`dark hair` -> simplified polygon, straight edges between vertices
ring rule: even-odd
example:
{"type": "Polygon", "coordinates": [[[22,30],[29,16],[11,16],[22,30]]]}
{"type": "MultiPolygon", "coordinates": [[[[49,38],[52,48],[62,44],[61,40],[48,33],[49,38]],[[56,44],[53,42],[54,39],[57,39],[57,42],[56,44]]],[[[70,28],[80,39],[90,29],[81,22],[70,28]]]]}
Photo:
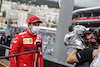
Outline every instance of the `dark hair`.
{"type": "Polygon", "coordinates": [[[68,29],[69,29],[69,32],[72,32],[73,31],[73,27],[76,25],[70,25],[68,29]]]}
{"type": "Polygon", "coordinates": [[[91,32],[92,32],[96,29],[92,27],[88,30],[91,32]]]}
{"type": "Polygon", "coordinates": [[[31,24],[30,22],[29,24],[31,24]]]}

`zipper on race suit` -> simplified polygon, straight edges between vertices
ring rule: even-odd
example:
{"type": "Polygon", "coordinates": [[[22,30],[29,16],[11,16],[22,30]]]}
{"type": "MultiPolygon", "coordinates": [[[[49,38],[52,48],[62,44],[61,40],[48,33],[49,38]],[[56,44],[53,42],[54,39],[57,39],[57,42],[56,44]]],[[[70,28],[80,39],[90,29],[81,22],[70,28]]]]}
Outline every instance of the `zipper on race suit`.
{"type": "MultiPolygon", "coordinates": [[[[33,58],[32,56],[33,60],[35,59],[35,61],[33,61],[32,65],[32,67],[38,67],[37,66],[37,53],[35,53],[35,58],[33,58]],[[34,65],[35,66],[33,66],[33,65],[34,65]]],[[[33,47],[33,49],[35,44],[36,46],[35,41],[36,41],[37,37],[36,38],[35,40],[35,37],[33,39],[33,44],[34,42],[33,47]]],[[[34,57],[34,52],[33,55],[34,57]]]]}

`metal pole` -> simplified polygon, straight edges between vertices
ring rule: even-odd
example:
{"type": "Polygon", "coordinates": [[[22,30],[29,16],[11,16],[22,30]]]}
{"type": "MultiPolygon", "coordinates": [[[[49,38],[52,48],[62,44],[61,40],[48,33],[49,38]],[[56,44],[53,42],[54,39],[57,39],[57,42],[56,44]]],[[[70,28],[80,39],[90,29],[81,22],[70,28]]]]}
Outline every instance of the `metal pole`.
{"type": "Polygon", "coordinates": [[[71,24],[72,20],[72,14],[74,2],[74,0],[62,0],[61,5],[61,7],[60,12],[58,25],[56,37],[56,42],[53,56],[55,56],[53,57],[59,61],[64,62],[65,62],[67,55],[67,50],[64,44],[64,38],[65,34],[69,32],[68,29],[68,28],[71,24]]]}
{"type": "Polygon", "coordinates": [[[7,56],[1,56],[0,59],[5,59],[6,58],[13,57],[25,54],[32,53],[39,52],[39,50],[34,50],[36,51],[31,51],[23,53],[15,54],[7,56]]]}

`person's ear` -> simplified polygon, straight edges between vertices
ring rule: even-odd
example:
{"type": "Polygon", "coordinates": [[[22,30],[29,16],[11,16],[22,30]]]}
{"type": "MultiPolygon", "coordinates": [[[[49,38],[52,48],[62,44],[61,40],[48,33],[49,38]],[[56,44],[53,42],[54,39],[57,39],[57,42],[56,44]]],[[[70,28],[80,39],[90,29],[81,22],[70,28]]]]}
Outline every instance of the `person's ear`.
{"type": "Polygon", "coordinates": [[[31,23],[28,23],[28,27],[30,24],[31,23]]]}

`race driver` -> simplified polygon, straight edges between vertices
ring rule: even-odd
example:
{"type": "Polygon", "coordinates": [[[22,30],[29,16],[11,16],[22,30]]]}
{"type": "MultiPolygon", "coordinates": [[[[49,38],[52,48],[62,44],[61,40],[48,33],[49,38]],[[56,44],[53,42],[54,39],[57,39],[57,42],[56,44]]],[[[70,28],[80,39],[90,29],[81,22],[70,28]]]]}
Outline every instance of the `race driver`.
{"type": "Polygon", "coordinates": [[[28,27],[29,29],[27,31],[20,33],[16,35],[11,49],[10,55],[21,53],[24,53],[25,52],[38,50],[37,46],[36,48],[37,42],[38,41],[40,42],[38,43],[42,46],[39,48],[41,48],[40,52],[31,53],[20,55],[16,57],[11,57],[10,60],[10,66],[13,67],[43,67],[43,59],[42,44],[42,39],[37,33],[39,29],[40,28],[38,28],[40,23],[42,23],[42,21],[40,21],[40,19],[36,16],[31,16],[33,17],[29,18],[28,23],[28,27]],[[41,51],[41,55],[40,53],[41,51]]]}

